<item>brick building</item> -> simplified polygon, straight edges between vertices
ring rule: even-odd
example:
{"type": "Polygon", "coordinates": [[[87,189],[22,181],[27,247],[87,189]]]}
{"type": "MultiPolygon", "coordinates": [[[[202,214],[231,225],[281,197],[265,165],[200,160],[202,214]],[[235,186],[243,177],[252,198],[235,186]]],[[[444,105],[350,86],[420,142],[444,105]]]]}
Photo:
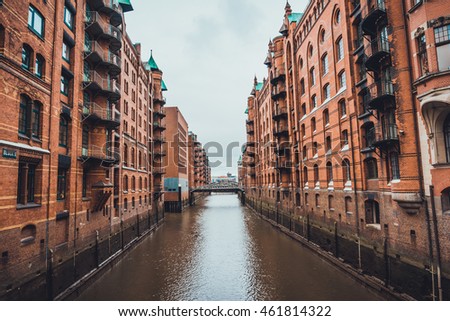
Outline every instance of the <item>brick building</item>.
{"type": "Polygon", "coordinates": [[[189,188],[192,189],[204,186],[210,183],[210,172],[208,156],[207,157],[206,152],[202,146],[202,143],[198,141],[197,135],[191,132],[189,134],[189,188]]]}
{"type": "MultiPolygon", "coordinates": [[[[6,288],[11,293],[20,289],[24,276],[49,269],[50,256],[62,268],[67,259],[74,260],[74,253],[86,254],[93,244],[108,244],[104,253],[97,257],[97,265],[157,221],[153,217],[163,213],[161,187],[162,176],[160,165],[163,155],[158,155],[158,143],[162,143],[162,129],[156,129],[152,122],[164,117],[162,91],[166,90],[160,71],[151,56],[149,63],[143,63],[139,44],[134,44],[126,32],[125,13],[132,10],[130,2],[125,0],[41,1],[2,1],[0,5],[0,74],[2,105],[0,140],[2,155],[0,159],[0,173],[5,178],[0,185],[5,194],[0,203],[3,215],[0,221],[1,284],[0,296],[6,288]]],[[[95,267],[95,262],[91,262],[92,255],[80,260],[90,263],[71,274],[80,277],[95,267]]],[[[55,284],[54,288],[46,291],[60,292],[68,285],[55,284]]]]}
{"type": "Polygon", "coordinates": [[[167,163],[165,164],[164,191],[165,208],[169,211],[181,211],[179,201],[181,201],[183,207],[188,205],[189,197],[189,147],[189,139],[188,124],[178,107],[165,107],[166,113],[166,123],[170,124],[166,129],[167,142],[164,146],[164,151],[167,156],[167,163]]]}
{"type": "Polygon", "coordinates": [[[446,1],[427,2],[417,1],[355,1],[324,0],[310,1],[304,13],[294,13],[288,2],[279,36],[269,43],[269,52],[265,61],[268,68],[268,79],[260,83],[256,80],[248,102],[247,141],[243,159],[242,179],[247,189],[247,197],[254,206],[284,215],[289,220],[308,225],[308,238],[313,234],[325,249],[338,253],[357,267],[384,280],[388,284],[422,298],[438,297],[438,290],[431,287],[434,283],[448,284],[450,265],[447,210],[449,184],[444,179],[447,165],[448,135],[445,106],[448,102],[448,17],[442,14],[445,7],[450,14],[446,1]],[[435,210],[430,204],[430,185],[434,185],[435,210]],[[433,210],[437,216],[435,228],[430,220],[433,210]],[[357,244],[362,251],[358,255],[353,244],[357,244]],[[438,270],[440,275],[432,274],[438,270]]]}

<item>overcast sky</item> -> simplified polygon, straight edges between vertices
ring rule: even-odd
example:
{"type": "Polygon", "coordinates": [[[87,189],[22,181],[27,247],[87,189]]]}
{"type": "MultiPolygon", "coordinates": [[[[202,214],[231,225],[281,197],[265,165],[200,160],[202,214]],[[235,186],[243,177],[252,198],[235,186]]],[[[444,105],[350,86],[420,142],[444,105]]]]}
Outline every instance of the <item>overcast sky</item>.
{"type": "MultiPolygon", "coordinates": [[[[147,60],[152,48],[154,57],[159,67],[164,73],[164,79],[169,90],[165,95],[167,99],[167,106],[179,106],[189,125],[189,130],[197,133],[201,143],[216,142],[223,146],[224,157],[210,157],[211,162],[218,161],[224,163],[219,167],[213,168],[213,176],[229,173],[237,174],[236,163],[240,155],[239,149],[235,148],[233,155],[226,156],[226,147],[235,141],[242,145],[246,141],[245,124],[245,113],[247,99],[252,89],[253,79],[256,73],[260,81],[267,76],[267,68],[263,64],[266,56],[269,39],[279,35],[278,31],[283,21],[285,0],[162,0],[132,0],[134,11],[126,13],[127,31],[133,42],[140,42],[142,46],[143,59],[147,60]],[[230,159],[231,167],[227,167],[226,158],[230,159]]],[[[294,0],[290,2],[294,12],[302,12],[309,0],[294,0]]],[[[214,153],[217,149],[211,148],[208,152],[214,153]]]]}

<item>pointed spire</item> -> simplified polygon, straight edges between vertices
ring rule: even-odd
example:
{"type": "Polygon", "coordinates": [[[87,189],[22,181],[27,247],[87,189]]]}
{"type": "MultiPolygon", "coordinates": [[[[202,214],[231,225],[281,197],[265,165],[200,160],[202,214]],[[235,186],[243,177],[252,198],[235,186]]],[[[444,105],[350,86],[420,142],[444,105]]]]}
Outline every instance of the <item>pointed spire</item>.
{"type": "Polygon", "coordinates": [[[264,64],[269,67],[272,65],[272,58],[270,50],[269,50],[265,61],[264,64]]]}
{"type": "Polygon", "coordinates": [[[288,34],[288,27],[286,23],[284,21],[283,24],[279,31],[279,33],[286,37],[288,34]]]}
{"type": "Polygon", "coordinates": [[[151,49],[151,54],[148,62],[146,68],[147,70],[158,71],[159,71],[159,68],[155,61],[153,57],[153,52],[151,49]]]}
{"type": "Polygon", "coordinates": [[[287,17],[288,16],[292,13],[292,11],[291,7],[288,0],[286,3],[285,9],[285,13],[287,17]]]}
{"type": "Polygon", "coordinates": [[[254,81],[254,85],[255,87],[258,83],[257,77],[255,73],[254,81]]]}

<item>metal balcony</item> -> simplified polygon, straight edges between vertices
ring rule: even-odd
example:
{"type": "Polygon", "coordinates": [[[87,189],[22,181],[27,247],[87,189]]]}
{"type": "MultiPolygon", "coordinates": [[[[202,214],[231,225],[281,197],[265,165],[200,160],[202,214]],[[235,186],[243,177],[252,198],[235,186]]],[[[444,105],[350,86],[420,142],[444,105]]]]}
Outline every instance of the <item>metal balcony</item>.
{"type": "Polygon", "coordinates": [[[383,20],[387,19],[387,16],[385,2],[384,0],[373,0],[374,3],[364,9],[366,9],[366,14],[361,24],[361,27],[364,33],[370,35],[375,35],[377,31],[377,27],[383,20]]]}
{"type": "Polygon", "coordinates": [[[273,120],[278,120],[282,118],[287,118],[288,114],[288,108],[286,107],[275,107],[273,110],[272,116],[273,120]]]}
{"type": "Polygon", "coordinates": [[[93,66],[100,65],[105,65],[108,69],[111,76],[116,76],[120,74],[121,70],[121,58],[117,55],[113,53],[108,50],[103,49],[99,43],[95,41],[91,41],[84,44],[84,54],[85,60],[90,62],[93,66]]]}
{"type": "Polygon", "coordinates": [[[111,101],[115,101],[121,98],[120,84],[117,80],[109,78],[105,78],[101,77],[99,73],[95,71],[91,71],[83,74],[83,89],[88,90],[92,92],[101,94],[107,97],[111,101]]]}
{"type": "Polygon", "coordinates": [[[395,95],[394,86],[392,82],[388,81],[378,81],[368,87],[369,93],[369,97],[367,109],[374,110],[382,111],[385,107],[389,106],[393,106],[395,103],[395,95]]]}
{"type": "Polygon", "coordinates": [[[154,104],[155,103],[157,103],[161,105],[162,106],[164,106],[166,104],[166,100],[163,96],[159,94],[155,94],[153,97],[154,104]]]}
{"type": "Polygon", "coordinates": [[[247,134],[251,134],[250,135],[254,134],[254,125],[252,124],[248,124],[246,125],[247,133],[247,134]]]}
{"type": "Polygon", "coordinates": [[[96,11],[102,12],[110,16],[110,23],[116,27],[122,24],[122,9],[118,1],[119,0],[87,0],[88,5],[89,3],[90,8],[96,11]]]}
{"type": "Polygon", "coordinates": [[[274,72],[273,77],[271,80],[271,84],[274,85],[278,83],[280,81],[284,81],[286,78],[286,72],[284,68],[284,64],[283,67],[280,69],[278,69],[274,72]]]}
{"type": "Polygon", "coordinates": [[[153,113],[155,117],[158,117],[162,119],[166,117],[167,116],[166,111],[161,108],[160,110],[155,110],[153,113]]]}
{"type": "Polygon", "coordinates": [[[161,151],[154,151],[154,156],[157,158],[162,158],[166,156],[168,154],[164,151],[160,150],[161,151]]]}
{"type": "Polygon", "coordinates": [[[164,125],[160,122],[154,122],[153,124],[154,130],[157,130],[162,131],[166,130],[166,126],[164,125]]]}
{"type": "Polygon", "coordinates": [[[273,88],[271,94],[272,99],[274,100],[278,100],[278,99],[286,96],[286,89],[284,85],[282,86],[278,85],[274,87],[273,88]]]}
{"type": "Polygon", "coordinates": [[[396,124],[380,124],[372,128],[367,132],[367,136],[366,140],[372,145],[369,147],[378,148],[384,150],[399,144],[398,128],[396,124]]]}
{"type": "Polygon", "coordinates": [[[157,144],[162,144],[166,143],[166,139],[164,137],[160,136],[156,136],[155,138],[154,136],[153,142],[157,144]]]}
{"type": "Polygon", "coordinates": [[[390,44],[388,40],[382,37],[377,37],[379,38],[374,39],[370,44],[366,46],[365,51],[366,57],[365,65],[367,70],[376,72],[380,70],[384,66],[391,64],[390,44]]]}
{"type": "Polygon", "coordinates": [[[164,168],[158,167],[160,168],[154,168],[153,170],[153,174],[156,176],[161,176],[165,174],[166,174],[166,170],[164,168]]]}
{"type": "Polygon", "coordinates": [[[83,111],[82,113],[84,122],[89,122],[91,123],[103,125],[109,129],[113,129],[119,127],[121,122],[121,117],[120,113],[106,106],[101,106],[95,103],[92,102],[83,104],[83,111]]]}
{"type": "Polygon", "coordinates": [[[109,40],[110,49],[115,52],[121,48],[122,44],[122,34],[120,30],[116,27],[108,23],[100,16],[98,12],[90,11],[86,12],[85,19],[85,30],[92,36],[97,39],[101,38],[102,39],[109,40]]]}
{"type": "Polygon", "coordinates": [[[247,146],[254,146],[257,144],[253,141],[248,141],[247,144],[247,146]]]}
{"type": "Polygon", "coordinates": [[[289,134],[289,129],[287,125],[277,125],[279,126],[275,126],[273,130],[273,135],[277,137],[286,136],[290,135],[289,134]]]}
{"type": "Polygon", "coordinates": [[[81,151],[81,155],[79,159],[83,162],[83,165],[88,166],[112,167],[120,163],[120,158],[117,154],[107,151],[107,148],[104,148],[96,146],[90,146],[88,147],[83,147],[81,151]]]}
{"type": "Polygon", "coordinates": [[[254,177],[256,177],[256,169],[254,168],[249,168],[248,171],[249,176],[254,177]]]}
{"type": "Polygon", "coordinates": [[[256,151],[254,147],[247,147],[247,154],[250,156],[254,156],[256,153],[256,151]]]}
{"type": "Polygon", "coordinates": [[[246,122],[246,124],[251,125],[249,124],[254,124],[254,119],[247,119],[246,122]]]}

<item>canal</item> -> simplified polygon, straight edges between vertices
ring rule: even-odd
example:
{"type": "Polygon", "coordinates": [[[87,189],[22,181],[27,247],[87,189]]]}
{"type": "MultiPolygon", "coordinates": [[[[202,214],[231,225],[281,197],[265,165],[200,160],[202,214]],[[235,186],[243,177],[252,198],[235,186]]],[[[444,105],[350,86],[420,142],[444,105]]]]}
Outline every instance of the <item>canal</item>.
{"type": "Polygon", "coordinates": [[[237,195],[213,195],[201,201],[194,207],[188,209],[182,214],[167,214],[165,223],[154,233],[148,237],[111,270],[106,273],[80,295],[79,300],[98,300],[147,301],[170,300],[232,301],[239,300],[381,300],[382,298],[328,263],[254,214],[251,210],[241,206],[237,195]]]}

